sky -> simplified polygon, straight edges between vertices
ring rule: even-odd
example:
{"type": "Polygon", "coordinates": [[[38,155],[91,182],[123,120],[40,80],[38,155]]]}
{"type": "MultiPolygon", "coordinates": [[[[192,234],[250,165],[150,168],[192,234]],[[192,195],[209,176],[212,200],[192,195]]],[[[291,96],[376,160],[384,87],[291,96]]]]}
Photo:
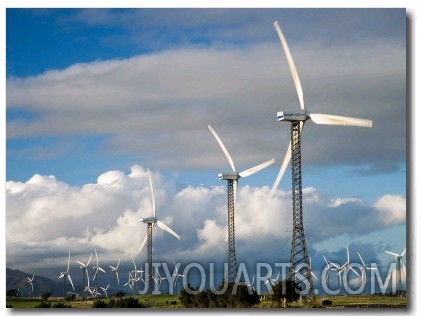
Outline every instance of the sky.
{"type": "Polygon", "coordinates": [[[289,142],[290,125],[276,120],[277,109],[299,109],[299,103],[286,58],[272,23],[277,20],[282,28],[295,62],[304,91],[305,107],[312,112],[373,119],[373,128],[327,126],[306,122],[302,135],[302,171],[304,222],[307,245],[314,269],[324,269],[323,255],[340,264],[346,259],[345,248],[349,246],[352,261],[359,263],[358,252],[368,261],[384,266],[395,260],[385,250],[401,253],[406,246],[409,214],[406,210],[407,194],[409,108],[406,103],[406,9],[337,8],[333,9],[240,9],[59,9],[6,9],[5,206],[6,267],[39,273],[53,278],[65,267],[69,250],[73,261],[85,259],[95,248],[106,266],[120,258],[128,263],[132,255],[139,262],[145,262],[146,250],[136,253],[147,231],[140,219],[153,215],[147,169],[151,172],[158,217],[181,236],[180,241],[156,227],[154,233],[154,260],[161,262],[224,262],[226,257],[227,203],[226,183],[218,179],[217,173],[231,171],[230,166],[207,126],[211,124],[227,147],[239,172],[274,157],[275,165],[239,181],[236,208],[236,249],[238,261],[253,265],[258,262],[288,262],[291,238],[291,190],[289,167],[274,195],[270,193],[289,142]]]}

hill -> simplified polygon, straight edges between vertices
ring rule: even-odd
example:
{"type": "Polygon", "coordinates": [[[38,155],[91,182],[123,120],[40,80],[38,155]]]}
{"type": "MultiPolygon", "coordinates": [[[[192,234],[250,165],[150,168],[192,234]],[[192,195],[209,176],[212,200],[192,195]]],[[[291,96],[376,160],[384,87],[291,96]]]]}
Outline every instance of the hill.
{"type": "MultiPolygon", "coordinates": [[[[31,287],[27,280],[27,277],[32,277],[32,273],[26,273],[19,270],[14,270],[6,267],[6,292],[13,290],[19,290],[19,297],[31,297],[31,287]]],[[[33,297],[40,296],[45,293],[50,292],[52,293],[52,296],[63,296],[63,283],[60,281],[54,281],[46,277],[35,275],[33,282],[33,286],[34,290],[33,297]]]]}

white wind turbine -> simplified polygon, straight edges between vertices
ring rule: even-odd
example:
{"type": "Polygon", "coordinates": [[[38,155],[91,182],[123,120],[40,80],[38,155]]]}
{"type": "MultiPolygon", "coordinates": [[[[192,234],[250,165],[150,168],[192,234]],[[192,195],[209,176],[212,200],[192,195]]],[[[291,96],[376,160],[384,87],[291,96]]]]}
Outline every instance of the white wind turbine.
{"type": "Polygon", "coordinates": [[[71,278],[69,273],[70,257],[70,252],[69,250],[69,255],[68,259],[67,270],[63,272],[60,273],[59,278],[63,278],[63,298],[67,297],[66,296],[66,292],[65,294],[66,288],[66,279],[70,279],[69,280],[72,286],[74,293],[75,291],[75,289],[71,278]]]}
{"type": "Polygon", "coordinates": [[[95,286],[95,293],[98,294],[98,281],[97,283],[98,277],[98,272],[100,271],[104,273],[106,273],[106,271],[102,268],[99,266],[98,257],[96,249],[95,248],[96,264],[93,268],[95,271],[93,279],[95,286]]]}
{"type": "Polygon", "coordinates": [[[109,283],[106,288],[102,287],[100,287],[103,292],[104,293],[106,298],[108,297],[107,292],[108,289],[110,285],[109,283]]]}
{"type": "Polygon", "coordinates": [[[406,252],[406,247],[401,254],[399,254],[389,251],[385,251],[385,253],[392,255],[397,259],[396,276],[396,280],[398,280],[398,286],[397,295],[400,296],[402,295],[403,291],[403,287],[402,283],[401,274],[402,266],[403,268],[404,273],[406,273],[405,267],[402,261],[402,259],[406,252]]]}
{"type": "MultiPolygon", "coordinates": [[[[277,117],[279,121],[285,121],[291,123],[291,140],[278,174],[272,188],[272,194],[276,190],[290,161],[292,161],[292,190],[293,212],[293,227],[290,260],[290,265],[293,267],[300,263],[305,263],[305,271],[304,275],[310,284],[310,293],[313,293],[312,277],[309,267],[309,258],[307,252],[303,221],[302,198],[302,183],[301,150],[301,133],[305,123],[308,119],[317,124],[332,125],[366,127],[372,127],[372,120],[315,113],[312,113],[305,109],[303,92],[300,80],[289,48],[287,42],[277,21],[275,21],[274,26],[281,42],[293,79],[297,94],[299,99],[300,109],[289,111],[277,111],[277,117]]],[[[290,278],[294,279],[295,275],[291,273],[290,278]]],[[[290,269],[292,273],[295,269],[290,269]]]]}
{"type": "Polygon", "coordinates": [[[325,256],[323,256],[324,259],[326,263],[326,267],[327,271],[326,275],[325,280],[326,283],[330,284],[330,272],[332,271],[336,272],[336,273],[338,279],[338,283],[339,289],[341,286],[341,277],[337,272],[340,270],[340,266],[339,265],[328,260],[327,260],[325,256]]]}
{"type": "MultiPolygon", "coordinates": [[[[80,265],[80,267],[82,270],[82,277],[83,283],[82,287],[85,288],[86,286],[86,279],[87,279],[89,283],[89,276],[88,271],[87,269],[91,260],[92,256],[92,251],[90,255],[90,256],[86,264],[82,262],[77,260],[76,262],[80,265]]],[[[85,293],[85,290],[84,291],[85,293]]]]}
{"type": "Polygon", "coordinates": [[[235,223],[234,221],[236,197],[237,193],[238,179],[246,177],[256,173],[269,166],[275,162],[274,158],[254,167],[248,169],[241,172],[238,172],[235,167],[234,163],[226,147],[216,132],[209,124],[208,128],[215,138],[231,167],[232,172],[219,174],[218,176],[220,180],[227,180],[228,208],[228,282],[234,282],[237,274],[237,268],[235,246],[235,223]]]}
{"type": "Polygon", "coordinates": [[[256,291],[254,286],[255,276],[254,274],[251,282],[246,284],[247,287],[249,292],[250,292],[249,289],[251,289],[253,293],[254,292],[256,291]]]}
{"type": "Polygon", "coordinates": [[[177,286],[177,282],[179,278],[183,278],[186,276],[184,275],[179,273],[179,269],[180,263],[177,263],[177,265],[174,261],[174,274],[173,272],[174,281],[173,286],[176,285],[176,293],[178,289],[177,286]]]}
{"type": "Polygon", "coordinates": [[[117,285],[119,285],[119,280],[118,269],[120,261],[120,258],[119,258],[116,266],[111,266],[110,264],[109,268],[110,267],[113,274],[114,284],[114,295],[116,295],[116,278],[117,280],[117,285]]]}
{"type": "Polygon", "coordinates": [[[362,266],[360,267],[361,275],[361,282],[364,284],[366,284],[366,270],[376,270],[376,268],[375,267],[367,266],[364,261],[362,257],[358,251],[357,253],[362,263],[362,266]]]}
{"type": "Polygon", "coordinates": [[[343,271],[343,278],[345,273],[347,278],[348,273],[351,269],[359,278],[361,276],[354,269],[350,264],[350,257],[349,252],[348,245],[346,246],[347,254],[347,261],[339,268],[337,273],[339,277],[340,278],[341,278],[341,274],[343,271]]]}
{"type": "Polygon", "coordinates": [[[33,297],[33,285],[34,277],[35,275],[33,274],[32,278],[28,277],[27,278],[27,282],[30,284],[31,288],[31,297],[33,297]]]}
{"type": "Polygon", "coordinates": [[[148,168],[148,174],[151,194],[152,200],[152,205],[153,217],[144,218],[140,221],[147,224],[147,234],[142,242],[138,252],[139,253],[147,242],[147,250],[148,272],[148,279],[144,281],[147,283],[148,281],[148,286],[151,286],[151,282],[153,274],[152,267],[152,234],[153,228],[155,224],[162,229],[172,235],[176,238],[180,240],[180,236],[176,233],[169,227],[157,218],[156,213],[154,192],[150,173],[148,168]]]}

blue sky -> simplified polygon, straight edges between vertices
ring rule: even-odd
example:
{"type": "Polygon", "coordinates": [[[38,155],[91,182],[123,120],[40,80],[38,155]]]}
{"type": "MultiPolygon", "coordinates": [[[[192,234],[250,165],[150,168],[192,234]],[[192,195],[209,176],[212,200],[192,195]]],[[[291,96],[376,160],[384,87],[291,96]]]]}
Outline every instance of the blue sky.
{"type": "Polygon", "coordinates": [[[6,239],[7,267],[42,270],[47,260],[53,266],[67,256],[67,249],[82,257],[96,247],[110,263],[118,253],[129,258],[145,234],[136,220],[148,214],[150,199],[146,178],[146,167],[152,171],[161,217],[183,237],[180,242],[158,232],[159,253],[165,261],[167,250],[174,249],[173,259],[182,260],[191,256],[206,261],[213,260],[210,251],[225,256],[224,239],[225,217],[225,183],[219,182],[217,173],[231,169],[206,125],[212,124],[229,150],[238,169],[243,170],[274,157],[276,164],[246,179],[240,179],[237,240],[240,258],[273,261],[289,258],[290,168],[286,172],[275,197],[267,198],[289,142],[289,126],[276,120],[277,108],[297,109],[299,104],[287,62],[273,25],[277,19],[289,44],[303,87],[306,107],[313,112],[373,119],[373,129],[316,125],[307,121],[302,136],[304,207],[305,227],[314,264],[322,266],[322,253],[342,261],[346,243],[350,244],[356,260],[356,250],[378,264],[391,258],[382,254],[385,249],[400,252],[406,245],[406,146],[407,142],[406,73],[406,11],[402,9],[337,9],[6,9],[6,239]],[[133,244],[122,253],[123,231],[132,232],[133,244]],[[25,234],[18,236],[17,228],[25,226],[25,234]],[[30,265],[24,252],[34,258],[30,265]],[[63,223],[61,230],[52,223],[63,223]]]}

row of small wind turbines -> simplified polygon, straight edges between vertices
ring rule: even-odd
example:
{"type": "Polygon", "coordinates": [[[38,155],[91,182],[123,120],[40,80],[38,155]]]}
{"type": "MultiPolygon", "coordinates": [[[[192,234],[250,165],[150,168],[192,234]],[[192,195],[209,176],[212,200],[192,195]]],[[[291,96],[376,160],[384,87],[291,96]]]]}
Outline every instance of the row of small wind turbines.
{"type": "MultiPolygon", "coordinates": [[[[347,259],[344,264],[340,265],[329,260],[323,255],[324,260],[326,265],[323,270],[326,269],[325,278],[325,284],[330,285],[330,275],[333,271],[338,281],[338,289],[340,289],[345,273],[347,276],[349,271],[351,271],[360,279],[361,284],[366,285],[366,274],[368,270],[375,270],[378,268],[366,264],[361,254],[357,252],[361,262],[362,263],[359,268],[359,272],[356,271],[350,262],[349,248],[346,245],[347,259]]],[[[401,254],[399,254],[389,251],[383,251],[386,253],[394,256],[397,260],[396,271],[396,279],[397,287],[396,292],[398,296],[402,295],[404,290],[401,277],[402,269],[406,276],[406,267],[402,260],[406,252],[406,247],[401,254]]],[[[276,277],[269,276],[263,283],[272,287],[276,286],[279,281],[280,283],[280,271],[276,277]]],[[[256,276],[254,275],[251,282],[247,282],[246,285],[250,288],[255,291],[254,281],[256,276]]],[[[315,280],[319,280],[312,270],[311,259],[310,260],[310,267],[311,275],[315,280]]],[[[293,272],[298,273],[299,268],[293,272]]]]}
{"type": "MultiPolygon", "coordinates": [[[[82,271],[82,281],[83,293],[88,292],[93,298],[97,298],[101,294],[98,289],[98,281],[99,271],[105,274],[107,273],[99,264],[97,252],[95,248],[95,253],[96,263],[92,267],[94,271],[94,275],[92,279],[94,286],[90,285],[89,267],[92,257],[92,251],[89,258],[85,263],[81,261],[77,260],[76,261],[82,271]]],[[[131,288],[132,295],[135,293],[135,288],[137,283],[143,283],[147,286],[151,287],[153,284],[147,283],[147,275],[143,276],[145,270],[137,268],[134,258],[132,256],[133,269],[129,270],[127,282],[122,285],[131,288]]],[[[70,250],[69,252],[68,262],[66,271],[60,272],[59,278],[63,278],[63,297],[66,297],[66,282],[69,281],[75,293],[75,288],[69,272],[70,264],[70,250]]],[[[115,266],[109,265],[110,271],[113,275],[113,284],[114,296],[117,292],[117,288],[120,284],[119,272],[120,258],[119,258],[115,266]]],[[[174,263],[174,271],[172,277],[174,287],[177,284],[178,280],[186,276],[180,273],[179,272],[179,264],[174,263]]],[[[165,278],[160,273],[157,268],[156,274],[152,273],[151,278],[152,282],[158,283],[158,289],[165,278]]],[[[99,286],[106,298],[108,296],[107,291],[109,289],[110,283],[105,287],[99,286]]],[[[26,277],[31,286],[31,296],[33,296],[33,290],[34,274],[32,278],[26,277]]]]}

